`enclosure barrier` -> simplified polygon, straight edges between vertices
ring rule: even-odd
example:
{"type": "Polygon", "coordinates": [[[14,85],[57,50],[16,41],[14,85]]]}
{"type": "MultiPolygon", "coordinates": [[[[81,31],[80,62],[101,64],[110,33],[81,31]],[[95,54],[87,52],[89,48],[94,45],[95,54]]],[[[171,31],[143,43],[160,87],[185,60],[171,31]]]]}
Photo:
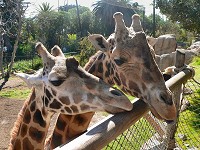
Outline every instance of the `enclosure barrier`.
{"type": "MultiPolygon", "coordinates": [[[[92,127],[88,129],[88,131],[72,141],[65,145],[56,148],[56,150],[66,150],[64,149],[70,150],[74,149],[75,150],[79,149],[90,150],[96,150],[104,148],[107,145],[113,140],[121,134],[132,125],[138,121],[141,118],[148,113],[149,109],[147,105],[142,100],[136,99],[135,100],[134,104],[133,102],[133,107],[132,111],[128,112],[119,113],[114,115],[111,115],[92,127]]],[[[186,67],[176,75],[166,82],[166,86],[172,91],[178,86],[182,85],[185,82],[194,75],[193,69],[186,67]]],[[[166,138],[169,140],[165,142],[169,142],[171,139],[171,137],[166,138]]],[[[168,129],[173,128],[173,123],[168,129]]],[[[167,133],[165,136],[169,136],[167,132],[168,131],[163,131],[167,133]]]]}

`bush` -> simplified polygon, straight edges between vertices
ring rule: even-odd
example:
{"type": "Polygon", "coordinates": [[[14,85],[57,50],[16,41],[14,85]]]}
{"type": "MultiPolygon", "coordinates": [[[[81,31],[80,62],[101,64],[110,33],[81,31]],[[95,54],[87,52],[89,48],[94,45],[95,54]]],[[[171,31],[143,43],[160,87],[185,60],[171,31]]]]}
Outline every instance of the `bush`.
{"type": "Polygon", "coordinates": [[[15,62],[13,67],[13,71],[17,72],[32,73],[36,70],[40,69],[41,67],[42,69],[42,62],[41,58],[35,57],[37,58],[33,58],[33,60],[23,60],[15,62]]]}
{"type": "Polygon", "coordinates": [[[92,44],[91,43],[88,39],[89,38],[85,37],[79,42],[79,50],[81,50],[80,57],[80,61],[79,61],[81,66],[84,66],[88,61],[90,57],[96,53],[96,51],[92,44]]]}

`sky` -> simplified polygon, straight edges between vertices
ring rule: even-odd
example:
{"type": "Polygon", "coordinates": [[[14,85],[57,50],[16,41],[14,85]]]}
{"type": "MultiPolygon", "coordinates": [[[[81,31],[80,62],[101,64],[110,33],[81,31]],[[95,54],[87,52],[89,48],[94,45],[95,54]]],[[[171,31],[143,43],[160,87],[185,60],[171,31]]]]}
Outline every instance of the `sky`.
{"type": "MultiPolygon", "coordinates": [[[[28,8],[25,15],[28,16],[26,17],[32,16],[37,12],[36,9],[40,5],[44,2],[46,2],[50,3],[50,6],[53,6],[53,9],[57,9],[59,5],[60,6],[64,6],[63,5],[68,3],[69,5],[72,4],[76,4],[75,0],[25,0],[25,2],[29,2],[31,3],[28,8]]],[[[131,2],[138,2],[139,5],[143,5],[145,8],[145,13],[148,17],[151,13],[152,15],[153,9],[153,5],[152,7],[153,0],[131,0],[131,2]]],[[[92,11],[92,7],[91,7],[93,3],[95,3],[96,0],[78,0],[78,4],[82,6],[85,6],[91,8],[92,11]]],[[[159,10],[156,10],[156,13],[159,13],[159,10]]]]}

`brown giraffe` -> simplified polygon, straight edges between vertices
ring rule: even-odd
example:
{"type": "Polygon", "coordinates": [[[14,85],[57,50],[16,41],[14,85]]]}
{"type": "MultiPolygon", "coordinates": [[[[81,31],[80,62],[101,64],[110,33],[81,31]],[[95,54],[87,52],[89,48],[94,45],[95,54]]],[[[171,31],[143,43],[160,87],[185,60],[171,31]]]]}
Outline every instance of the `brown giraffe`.
{"type": "Polygon", "coordinates": [[[93,111],[105,111],[113,113],[120,112],[127,110],[127,111],[132,109],[132,104],[124,94],[120,91],[111,87],[100,79],[88,73],[80,67],[78,63],[75,58],[66,58],[58,46],[55,46],[52,50],[52,56],[41,43],[36,44],[36,49],[42,58],[44,67],[43,66],[43,70],[39,70],[36,74],[30,75],[22,73],[16,74],[21,77],[30,87],[33,87],[31,96],[27,100],[19,114],[11,135],[11,140],[8,149],[21,150],[40,150],[44,149],[44,144],[52,115],[56,112],[58,113],[70,115],[76,115],[81,113],[85,113],[93,111]]]}
{"type": "MultiPolygon", "coordinates": [[[[172,95],[170,91],[165,87],[165,82],[159,69],[154,59],[154,53],[151,48],[152,48],[147,42],[145,33],[144,33],[141,25],[139,16],[137,14],[133,15],[132,20],[132,24],[130,28],[126,27],[123,20],[123,16],[121,13],[114,14],[116,24],[115,27],[115,33],[106,40],[102,35],[95,34],[89,36],[89,39],[97,49],[102,50],[97,52],[94,56],[92,56],[85,68],[88,72],[100,78],[111,85],[117,84],[125,93],[138,97],[144,100],[149,106],[152,112],[157,118],[162,119],[168,121],[174,120],[176,116],[176,110],[174,104],[172,100],[172,95]]],[[[84,114],[72,116],[60,115],[58,118],[57,123],[54,130],[53,136],[49,139],[47,139],[47,145],[50,143],[52,149],[64,143],[68,142],[82,133],[87,130],[89,124],[92,117],[94,113],[87,113],[89,114],[84,114]],[[58,127],[62,124],[62,128],[58,127]]]]}

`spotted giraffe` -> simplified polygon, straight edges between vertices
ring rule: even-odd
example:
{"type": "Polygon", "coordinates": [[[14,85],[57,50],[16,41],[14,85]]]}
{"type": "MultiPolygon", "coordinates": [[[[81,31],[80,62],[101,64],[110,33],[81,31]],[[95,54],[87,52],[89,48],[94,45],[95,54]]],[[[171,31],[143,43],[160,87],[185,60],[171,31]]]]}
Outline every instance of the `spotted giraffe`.
{"type": "MultiPolygon", "coordinates": [[[[126,93],[137,97],[144,100],[149,106],[151,111],[157,118],[162,119],[167,121],[171,121],[175,119],[176,115],[176,109],[174,104],[172,100],[172,94],[166,86],[162,75],[154,59],[152,48],[148,43],[146,37],[145,33],[143,31],[140,20],[139,15],[136,14],[132,16],[132,24],[130,28],[126,27],[121,13],[114,13],[115,25],[115,33],[106,40],[102,35],[94,34],[89,36],[89,39],[93,44],[96,48],[100,50],[95,55],[91,57],[90,61],[86,64],[85,69],[90,73],[100,78],[111,85],[117,85],[126,93]]],[[[89,124],[92,117],[94,113],[92,112],[90,113],[72,116],[61,115],[59,116],[52,136],[46,140],[46,145],[50,144],[52,149],[64,143],[68,142],[82,133],[87,130],[89,124]]]]}
{"type": "Polygon", "coordinates": [[[105,111],[113,113],[125,111],[128,111],[132,109],[132,104],[124,94],[120,91],[111,87],[100,79],[88,73],[80,67],[78,61],[74,58],[66,58],[59,47],[55,46],[52,50],[52,56],[41,43],[36,44],[36,49],[39,54],[42,58],[44,67],[42,71],[40,69],[35,75],[30,75],[22,73],[17,73],[17,75],[23,79],[32,88],[32,92],[29,98],[25,102],[18,116],[17,120],[11,133],[11,138],[8,150],[43,150],[46,137],[50,122],[52,116],[55,112],[67,115],[76,115],[81,113],[85,113],[93,111],[105,111]]]}

